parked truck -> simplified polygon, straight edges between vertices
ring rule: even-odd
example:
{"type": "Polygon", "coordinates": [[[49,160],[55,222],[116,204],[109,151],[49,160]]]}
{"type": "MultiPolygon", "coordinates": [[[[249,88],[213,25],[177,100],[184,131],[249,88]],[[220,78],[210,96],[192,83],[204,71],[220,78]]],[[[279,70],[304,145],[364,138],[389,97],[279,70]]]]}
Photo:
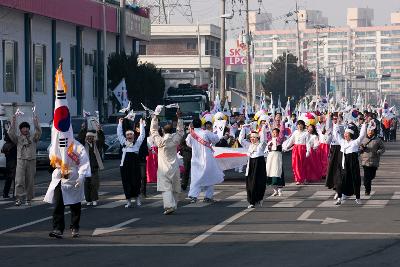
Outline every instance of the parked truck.
{"type": "MultiPolygon", "coordinates": [[[[33,123],[32,109],[34,106],[34,104],[30,102],[28,103],[0,103],[0,149],[2,148],[4,143],[5,143],[4,138],[9,126],[12,117],[16,112],[19,109],[20,112],[25,114],[17,116],[16,123],[18,126],[21,122],[25,121],[32,125],[31,129],[32,135],[34,130],[33,123]]],[[[5,155],[2,153],[0,153],[0,171],[4,171],[6,164],[5,155]]]]}
{"type": "MultiPolygon", "coordinates": [[[[204,88],[199,87],[188,84],[179,84],[178,87],[170,87],[165,91],[164,102],[165,105],[174,104],[178,104],[181,112],[182,112],[182,118],[186,123],[192,121],[194,117],[198,117],[203,111],[210,110],[210,106],[209,99],[207,92],[204,88]]],[[[167,108],[165,111],[165,120],[172,120],[175,116],[177,109],[175,108],[167,108]]]]}

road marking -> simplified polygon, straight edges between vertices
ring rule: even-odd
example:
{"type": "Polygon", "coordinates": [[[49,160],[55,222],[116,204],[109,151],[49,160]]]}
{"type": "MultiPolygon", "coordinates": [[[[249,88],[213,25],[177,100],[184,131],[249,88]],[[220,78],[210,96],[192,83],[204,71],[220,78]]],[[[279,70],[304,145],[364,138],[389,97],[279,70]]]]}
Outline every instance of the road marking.
{"type": "Polygon", "coordinates": [[[232,204],[227,207],[236,208],[248,208],[246,207],[250,204],[247,202],[248,201],[244,199],[244,200],[239,201],[232,204]]]}
{"type": "MultiPolygon", "coordinates": [[[[212,202],[208,202],[198,201],[195,203],[191,203],[184,206],[182,207],[185,208],[200,208],[208,206],[214,203],[212,202]]],[[[203,192],[201,192],[198,199],[204,199],[205,195],[205,193],[203,192]]],[[[217,195],[222,192],[220,191],[215,191],[213,196],[217,195]]]]}
{"type": "Polygon", "coordinates": [[[390,201],[388,200],[369,200],[367,201],[366,201],[364,205],[363,204],[362,208],[384,208],[387,204],[390,201]]]}
{"type": "Polygon", "coordinates": [[[400,198],[400,192],[397,191],[395,192],[394,193],[391,198],[391,199],[395,200],[399,200],[400,198]]]}
{"type": "Polygon", "coordinates": [[[337,201],[333,200],[328,200],[324,201],[317,206],[317,207],[324,208],[333,207],[337,207],[340,205],[335,205],[335,202],[337,201]]]}
{"type": "Polygon", "coordinates": [[[314,210],[307,210],[301,214],[297,219],[298,221],[321,222],[321,224],[329,224],[338,223],[349,222],[346,220],[339,219],[327,217],[324,219],[312,219],[308,218],[316,211],[314,210]]]}
{"type": "Polygon", "coordinates": [[[241,231],[229,231],[224,230],[226,231],[218,231],[213,233],[220,234],[225,234],[229,233],[234,234],[301,234],[322,235],[364,235],[383,236],[399,236],[400,232],[396,233],[397,232],[339,232],[317,231],[245,231],[247,230],[241,231]]]}
{"type": "Polygon", "coordinates": [[[12,203],[15,201],[0,201],[0,205],[3,205],[12,203]]]}
{"type": "Polygon", "coordinates": [[[299,191],[282,191],[282,196],[273,196],[271,195],[266,198],[269,199],[276,199],[276,200],[289,198],[290,197],[297,193],[299,191]]]}
{"type": "Polygon", "coordinates": [[[230,200],[239,200],[237,199],[241,200],[247,197],[247,191],[243,191],[239,192],[234,195],[230,196],[227,198],[225,199],[230,200]]]}
{"type": "Polygon", "coordinates": [[[119,194],[121,195],[117,195],[107,198],[107,200],[125,200],[126,198],[124,194],[119,194]]]}
{"type": "Polygon", "coordinates": [[[70,248],[93,247],[190,247],[193,245],[184,244],[162,243],[156,244],[158,243],[145,243],[141,244],[137,243],[128,243],[124,244],[118,243],[113,243],[95,244],[91,243],[87,244],[56,244],[52,243],[54,244],[31,245],[4,245],[0,246],[0,249],[7,249],[30,248],[54,248],[52,247],[59,248],[70,248]]]}
{"type": "Polygon", "coordinates": [[[107,209],[114,208],[125,205],[126,204],[126,200],[119,200],[111,202],[101,205],[100,205],[94,208],[103,209],[107,209]]]}
{"type": "Polygon", "coordinates": [[[159,200],[159,201],[154,202],[143,205],[142,207],[162,207],[163,205],[163,200],[159,200]]]}
{"type": "Polygon", "coordinates": [[[32,205],[26,205],[22,204],[21,206],[13,206],[5,209],[10,210],[22,210],[30,208],[44,205],[49,204],[43,201],[45,195],[41,195],[43,196],[39,196],[32,199],[31,204],[32,205]]]}
{"type": "Polygon", "coordinates": [[[189,241],[187,244],[191,246],[194,246],[205,240],[205,239],[209,237],[213,234],[216,233],[231,223],[253,210],[254,209],[246,209],[232,216],[219,224],[214,226],[202,234],[189,241]]]}
{"type": "Polygon", "coordinates": [[[292,199],[290,200],[284,200],[279,202],[272,206],[272,207],[277,208],[288,208],[295,207],[304,201],[305,200],[297,199],[292,199]]]}
{"type": "Polygon", "coordinates": [[[334,195],[335,192],[331,190],[329,191],[323,190],[325,191],[316,191],[313,195],[308,198],[311,199],[325,199],[329,198],[333,195],[334,195]]]}
{"type": "Polygon", "coordinates": [[[93,231],[92,236],[96,236],[100,235],[114,232],[119,231],[126,229],[123,226],[130,224],[136,221],[140,220],[140,218],[135,218],[128,220],[119,224],[110,227],[104,228],[97,228],[93,231]]]}

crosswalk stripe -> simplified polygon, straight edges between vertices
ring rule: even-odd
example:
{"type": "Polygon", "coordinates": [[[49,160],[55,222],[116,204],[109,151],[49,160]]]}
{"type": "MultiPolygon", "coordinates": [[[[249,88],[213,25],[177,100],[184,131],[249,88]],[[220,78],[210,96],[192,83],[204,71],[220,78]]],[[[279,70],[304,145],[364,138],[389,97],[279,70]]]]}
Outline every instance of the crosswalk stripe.
{"type": "Polygon", "coordinates": [[[278,200],[282,199],[286,199],[292,196],[298,192],[299,191],[282,191],[282,196],[273,196],[271,195],[266,198],[269,199],[274,199],[278,200]]]}
{"type": "Polygon", "coordinates": [[[49,203],[44,202],[43,200],[45,196],[46,195],[42,195],[37,197],[36,197],[32,199],[31,204],[32,205],[26,205],[22,204],[21,206],[14,206],[6,208],[7,210],[11,210],[28,209],[34,207],[36,207],[48,204],[49,203]]]}
{"type": "MultiPolygon", "coordinates": [[[[367,196],[363,195],[360,196],[361,200],[367,200],[371,198],[375,193],[375,191],[371,191],[370,193],[371,194],[367,196]]],[[[347,200],[355,200],[355,195],[353,195],[349,197],[348,196],[347,200]]]]}
{"type": "Polygon", "coordinates": [[[162,207],[163,205],[163,200],[159,200],[159,201],[154,202],[143,205],[142,207],[162,207]]]}
{"type": "Polygon", "coordinates": [[[367,201],[366,201],[364,205],[363,204],[362,208],[384,208],[384,206],[386,206],[389,200],[369,200],[367,201]]]}
{"type": "MultiPolygon", "coordinates": [[[[185,208],[200,208],[208,206],[212,204],[212,202],[205,202],[199,201],[195,203],[186,204],[188,205],[182,206],[185,208]]],[[[201,192],[199,196],[199,199],[204,199],[205,193],[203,192],[201,192]]],[[[215,191],[214,193],[214,197],[215,196],[222,192],[220,191],[215,191]]]]}
{"type": "Polygon", "coordinates": [[[123,205],[126,204],[126,200],[119,200],[111,202],[101,205],[100,205],[94,208],[103,209],[108,209],[118,207],[123,205]]]}
{"type": "Polygon", "coordinates": [[[107,198],[107,200],[122,200],[126,199],[126,198],[124,194],[121,194],[117,195],[107,198]]]}
{"type": "Polygon", "coordinates": [[[3,205],[12,203],[15,201],[0,201],[0,205],[3,205]]]}
{"type": "Polygon", "coordinates": [[[317,207],[324,208],[332,207],[336,207],[335,202],[335,200],[331,199],[332,200],[328,200],[324,201],[317,206],[317,207]]]}
{"type": "Polygon", "coordinates": [[[323,191],[316,191],[313,195],[308,198],[311,199],[325,199],[329,198],[335,194],[336,193],[332,190],[329,191],[325,190],[323,191]]]}
{"type": "Polygon", "coordinates": [[[239,201],[232,204],[227,207],[234,208],[243,208],[248,206],[250,204],[246,201],[248,200],[241,200],[243,201],[239,201]]]}
{"type": "Polygon", "coordinates": [[[231,196],[225,199],[230,200],[235,200],[239,199],[241,200],[247,197],[247,191],[242,191],[238,193],[235,193],[237,194],[231,196]]]}
{"type": "Polygon", "coordinates": [[[395,192],[394,193],[391,198],[391,199],[395,200],[399,200],[400,198],[400,192],[397,191],[395,192]]]}
{"type": "Polygon", "coordinates": [[[279,208],[287,208],[294,207],[298,205],[304,201],[305,200],[297,199],[286,200],[288,199],[281,201],[272,206],[272,207],[279,208]]]}

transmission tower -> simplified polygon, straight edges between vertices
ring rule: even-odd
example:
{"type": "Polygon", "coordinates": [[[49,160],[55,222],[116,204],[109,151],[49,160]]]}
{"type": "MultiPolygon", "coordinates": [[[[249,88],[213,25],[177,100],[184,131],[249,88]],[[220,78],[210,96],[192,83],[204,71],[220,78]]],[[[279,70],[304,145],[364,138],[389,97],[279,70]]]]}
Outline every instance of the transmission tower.
{"type": "Polygon", "coordinates": [[[142,5],[150,8],[151,22],[155,24],[171,24],[171,18],[175,16],[179,16],[183,18],[190,23],[193,23],[193,20],[191,4],[191,0],[139,0],[138,3],[142,5]]]}

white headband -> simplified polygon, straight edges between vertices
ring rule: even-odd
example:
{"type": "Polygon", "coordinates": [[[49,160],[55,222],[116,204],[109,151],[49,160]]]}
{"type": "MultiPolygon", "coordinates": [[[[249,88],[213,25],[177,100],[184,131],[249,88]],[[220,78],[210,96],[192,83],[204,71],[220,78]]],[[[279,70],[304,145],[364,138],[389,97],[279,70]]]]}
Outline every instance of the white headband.
{"type": "Polygon", "coordinates": [[[86,137],[92,136],[90,137],[95,137],[98,135],[95,133],[91,132],[87,132],[86,135],[86,137]]]}
{"type": "Polygon", "coordinates": [[[348,129],[345,130],[345,132],[350,133],[354,135],[354,131],[348,128],[348,129]]]}
{"type": "Polygon", "coordinates": [[[133,134],[134,134],[134,131],[130,130],[128,130],[124,133],[126,134],[130,134],[128,133],[133,134]]]}
{"type": "Polygon", "coordinates": [[[252,137],[259,138],[259,134],[254,132],[253,131],[250,135],[250,137],[252,137]]]}

